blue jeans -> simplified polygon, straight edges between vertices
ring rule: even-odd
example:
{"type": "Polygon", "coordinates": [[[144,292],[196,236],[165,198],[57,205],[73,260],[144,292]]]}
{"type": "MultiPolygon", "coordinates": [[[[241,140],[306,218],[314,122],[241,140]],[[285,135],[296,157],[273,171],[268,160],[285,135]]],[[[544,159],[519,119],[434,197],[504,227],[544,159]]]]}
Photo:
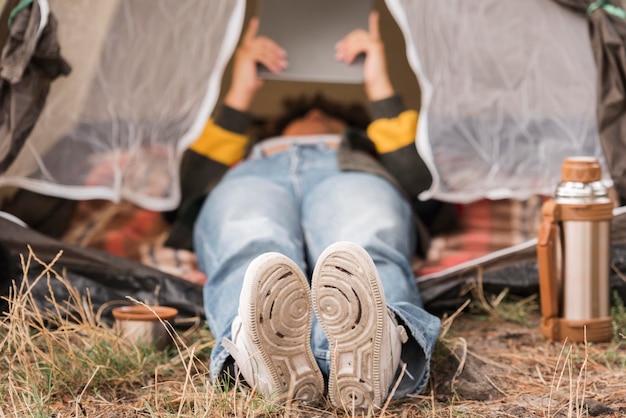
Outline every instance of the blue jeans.
{"type": "MultiPolygon", "coordinates": [[[[431,355],[440,330],[440,320],[424,310],[410,261],[414,252],[416,235],[410,206],[394,186],[381,177],[368,173],[339,171],[337,167],[336,150],[321,143],[305,145],[294,143],[285,151],[267,156],[257,150],[248,159],[229,171],[205,201],[194,230],[194,243],[200,269],[209,277],[204,288],[204,305],[208,324],[216,340],[211,356],[211,379],[216,381],[229,355],[221,343],[223,337],[231,338],[231,323],[237,314],[239,297],[246,268],[251,261],[260,254],[271,251],[282,253],[296,262],[309,278],[319,254],[330,244],[337,241],[352,241],[366,249],[372,257],[380,275],[388,305],[408,331],[410,341],[403,345],[402,359],[407,365],[407,370],[396,393],[396,397],[421,391],[427,382],[431,355]]],[[[324,375],[328,377],[330,361],[329,345],[321,327],[314,318],[311,342],[313,352],[324,375]]]]}

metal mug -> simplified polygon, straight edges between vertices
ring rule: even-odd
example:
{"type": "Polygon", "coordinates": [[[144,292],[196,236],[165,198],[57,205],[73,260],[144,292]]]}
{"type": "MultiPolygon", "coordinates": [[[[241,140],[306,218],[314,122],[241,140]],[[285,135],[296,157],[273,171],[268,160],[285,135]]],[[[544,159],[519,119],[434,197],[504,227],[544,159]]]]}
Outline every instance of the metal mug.
{"type": "Polygon", "coordinates": [[[613,334],[610,310],[610,286],[609,281],[611,220],[614,203],[602,181],[601,166],[595,157],[572,157],[565,160],[562,166],[561,181],[556,189],[555,196],[543,204],[542,211],[543,218],[538,237],[537,249],[542,320],[541,326],[544,337],[558,341],[564,340],[596,342],[610,340],[613,334]]]}

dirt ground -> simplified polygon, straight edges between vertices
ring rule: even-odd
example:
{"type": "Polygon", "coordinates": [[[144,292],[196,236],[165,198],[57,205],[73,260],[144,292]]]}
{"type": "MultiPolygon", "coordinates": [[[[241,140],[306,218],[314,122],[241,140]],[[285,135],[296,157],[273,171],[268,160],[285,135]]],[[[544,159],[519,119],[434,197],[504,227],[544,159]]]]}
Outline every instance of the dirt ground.
{"type": "MultiPolygon", "coordinates": [[[[355,416],[421,417],[626,417],[626,339],[622,338],[610,343],[588,344],[561,342],[548,342],[537,327],[540,319],[537,311],[525,312],[523,316],[512,320],[493,313],[474,313],[465,311],[452,318],[444,318],[444,333],[438,344],[433,358],[430,384],[419,396],[390,402],[385,409],[374,414],[355,416]]],[[[119,401],[102,403],[103,396],[85,396],[79,408],[71,402],[64,405],[57,403],[56,417],[71,416],[126,417],[153,416],[141,408],[145,398],[141,387],[135,392],[105,396],[109,399],[116,397],[119,401]]],[[[329,417],[348,416],[344,412],[321,407],[311,408],[299,407],[274,411],[268,414],[243,410],[215,411],[215,416],[329,417]]],[[[170,376],[174,390],[176,376],[170,376]]]]}
{"type": "MultiPolygon", "coordinates": [[[[609,343],[590,344],[585,351],[585,344],[553,343],[547,341],[534,324],[539,322],[538,314],[532,314],[520,323],[488,315],[460,314],[453,322],[443,338],[439,341],[432,363],[430,384],[419,396],[390,402],[384,411],[356,416],[421,417],[626,417],[626,340],[609,343]]],[[[79,408],[73,403],[57,402],[55,417],[74,416],[122,417],[153,416],[141,407],[145,400],[139,387],[136,392],[117,393],[118,402],[102,402],[103,396],[85,396],[79,408]]],[[[295,407],[291,409],[278,410],[268,414],[246,411],[214,411],[217,417],[255,416],[324,417],[352,416],[340,411],[322,408],[295,407]]]]}
{"type": "Polygon", "coordinates": [[[439,344],[432,363],[431,384],[421,396],[432,396],[434,416],[443,416],[446,411],[452,416],[535,417],[558,417],[585,416],[626,417],[626,340],[622,338],[610,343],[589,344],[562,342],[549,342],[542,335],[538,326],[540,319],[538,311],[528,313],[521,321],[511,321],[495,315],[459,315],[439,344]]]}
{"type": "MultiPolygon", "coordinates": [[[[477,293],[472,301],[455,312],[442,315],[442,331],[432,360],[430,382],[420,395],[388,402],[382,410],[354,415],[322,405],[313,408],[300,405],[269,407],[237,390],[222,392],[208,383],[206,372],[212,341],[208,330],[199,324],[181,334],[181,340],[193,347],[193,358],[198,367],[190,367],[191,360],[166,351],[157,363],[157,368],[162,368],[157,383],[156,372],[150,375],[150,366],[137,365],[136,371],[130,371],[92,387],[91,380],[101,368],[116,360],[107,354],[95,364],[87,364],[89,380],[73,388],[74,395],[55,394],[45,405],[45,415],[32,414],[28,416],[65,417],[160,417],[164,416],[243,417],[260,416],[283,417],[324,417],[357,416],[384,417],[626,417],[626,310],[623,305],[614,317],[615,338],[611,342],[593,343],[550,342],[544,338],[539,329],[540,318],[537,295],[523,299],[509,298],[505,294],[488,296],[477,293]],[[147,371],[150,376],[138,378],[133,374],[147,371]]],[[[25,416],[9,405],[0,405],[0,416],[25,416]]],[[[113,368],[121,374],[119,365],[113,368]]]]}

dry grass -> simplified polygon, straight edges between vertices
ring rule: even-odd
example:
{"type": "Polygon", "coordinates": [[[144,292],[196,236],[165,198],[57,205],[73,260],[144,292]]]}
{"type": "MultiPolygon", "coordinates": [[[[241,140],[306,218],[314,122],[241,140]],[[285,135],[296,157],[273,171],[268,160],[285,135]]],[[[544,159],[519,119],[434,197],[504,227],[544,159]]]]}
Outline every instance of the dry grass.
{"type": "MultiPolygon", "coordinates": [[[[251,392],[237,389],[225,391],[208,383],[208,357],[213,343],[211,335],[205,328],[197,327],[177,331],[170,327],[174,342],[171,349],[163,351],[137,346],[120,337],[54,268],[54,260],[46,264],[31,253],[23,262],[23,271],[28,272],[31,263],[43,264],[47,269],[38,277],[26,277],[9,297],[10,308],[0,327],[0,417],[190,417],[313,416],[320,417],[353,416],[347,412],[326,406],[272,405],[251,392]],[[71,294],[70,301],[55,301],[52,293],[48,296],[54,308],[44,312],[40,310],[30,291],[34,283],[62,281],[71,294]]],[[[430,384],[421,395],[387,403],[382,411],[368,411],[358,416],[438,417],[553,417],[626,416],[626,309],[618,302],[614,311],[615,337],[611,343],[596,344],[549,343],[538,332],[538,302],[536,297],[518,300],[505,294],[491,296],[483,294],[478,286],[472,300],[456,312],[443,318],[443,328],[433,360],[430,384]]]]}

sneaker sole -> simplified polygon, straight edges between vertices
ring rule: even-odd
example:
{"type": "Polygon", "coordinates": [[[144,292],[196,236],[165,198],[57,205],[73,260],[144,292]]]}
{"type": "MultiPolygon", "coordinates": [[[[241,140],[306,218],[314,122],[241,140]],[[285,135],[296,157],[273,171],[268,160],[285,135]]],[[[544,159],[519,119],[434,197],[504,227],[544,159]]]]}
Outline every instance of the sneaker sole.
{"type": "Polygon", "coordinates": [[[380,356],[384,325],[387,313],[383,289],[375,266],[369,254],[358,245],[347,242],[339,242],[330,246],[321,254],[313,274],[312,285],[312,300],[315,313],[329,341],[331,361],[328,388],[330,400],[334,406],[355,409],[381,405],[382,400],[380,382],[380,356]]]}
{"type": "Polygon", "coordinates": [[[279,388],[273,395],[274,399],[295,399],[305,401],[313,401],[321,399],[324,389],[323,377],[311,350],[310,337],[312,322],[312,310],[309,292],[309,284],[300,269],[293,261],[279,253],[267,253],[255,259],[251,264],[246,274],[249,314],[248,318],[242,317],[243,322],[247,320],[252,339],[265,365],[270,372],[274,387],[279,388]]]}

